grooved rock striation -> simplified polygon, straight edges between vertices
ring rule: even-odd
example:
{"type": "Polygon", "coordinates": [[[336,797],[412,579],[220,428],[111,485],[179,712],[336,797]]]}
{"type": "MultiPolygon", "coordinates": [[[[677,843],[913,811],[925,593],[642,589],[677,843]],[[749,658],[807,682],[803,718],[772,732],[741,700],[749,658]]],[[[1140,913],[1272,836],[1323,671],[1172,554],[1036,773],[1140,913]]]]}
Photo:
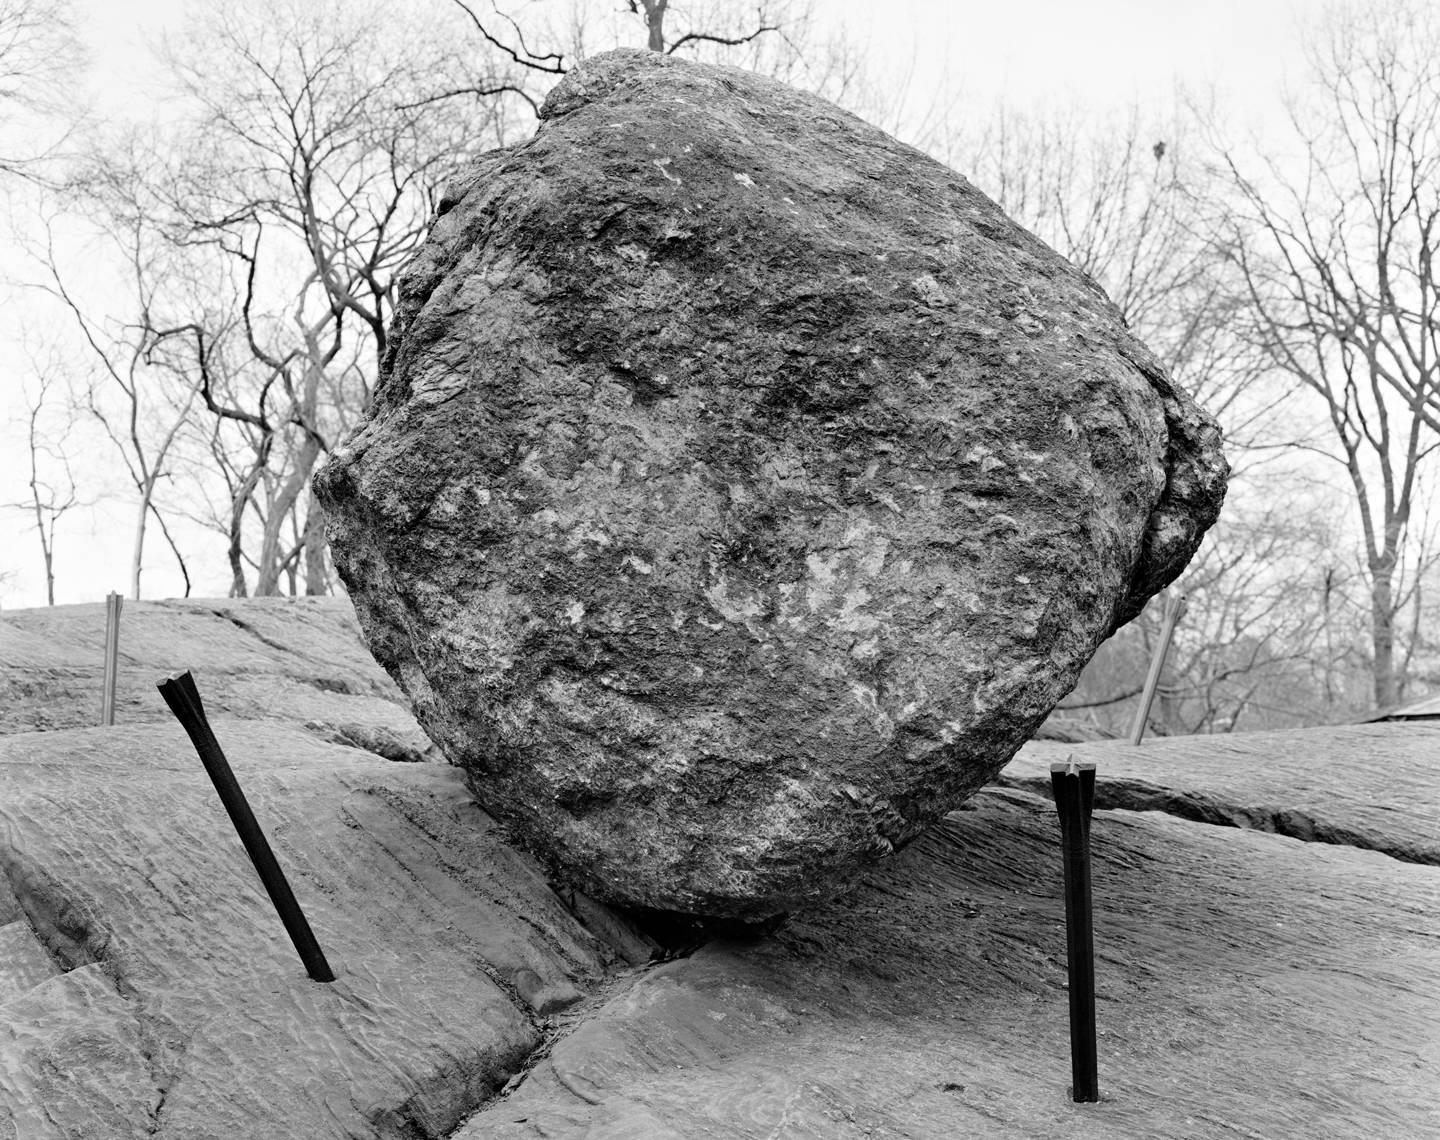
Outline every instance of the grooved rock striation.
{"type": "Polygon", "coordinates": [[[410,697],[424,730],[469,771],[478,800],[566,879],[608,902],[755,919],[822,899],[990,781],[1072,683],[1098,644],[1179,573],[1218,511],[1227,475],[1216,426],[1168,378],[1095,284],[1012,221],[961,176],[821,100],[744,72],[625,50],[590,59],[551,92],[535,139],[485,156],[443,199],[435,229],[405,278],[387,358],[369,417],[316,477],[334,552],[373,651],[410,697]]]}
{"type": "Polygon", "coordinates": [[[364,648],[345,599],[219,599],[125,603],[121,617],[117,725],[98,728],[106,612],[103,603],[0,613],[0,899],[0,1138],[7,1140],[406,1140],[445,1136],[524,1068],[554,1030],[554,1020],[637,956],[609,931],[620,926],[600,904],[566,907],[535,862],[504,843],[494,823],[475,807],[462,773],[446,764],[391,762],[388,744],[423,736],[364,648]],[[218,739],[337,977],[330,985],[310,982],[192,746],[155,687],[181,665],[192,666],[218,739]],[[65,727],[33,732],[42,719],[65,727]]]}

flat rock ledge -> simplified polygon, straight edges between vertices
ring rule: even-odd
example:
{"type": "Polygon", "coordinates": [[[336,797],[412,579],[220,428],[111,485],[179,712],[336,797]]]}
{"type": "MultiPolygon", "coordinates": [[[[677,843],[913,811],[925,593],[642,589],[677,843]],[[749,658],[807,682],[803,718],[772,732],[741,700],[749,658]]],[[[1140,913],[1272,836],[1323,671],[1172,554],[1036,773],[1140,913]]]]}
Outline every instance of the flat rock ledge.
{"type": "Polygon", "coordinates": [[[105,607],[89,605],[0,613],[0,1104],[0,1137],[48,1140],[163,1136],[187,1140],[440,1137],[504,1087],[554,1032],[553,1017],[654,947],[597,904],[577,899],[588,927],[475,805],[457,768],[419,761],[439,755],[366,650],[345,599],[126,603],[122,612],[117,725],[99,728],[105,607]],[[307,978],[188,740],[159,697],[155,683],[185,666],[193,669],[214,729],[338,978],[325,986],[307,978]]]}
{"type": "Polygon", "coordinates": [[[352,748],[318,742],[301,728],[219,717],[213,726],[338,978],[332,985],[309,981],[180,726],[140,725],[0,737],[0,944],[8,950],[0,971],[0,1134],[35,1140],[76,1137],[277,1138],[445,1136],[478,1103],[497,1093],[546,1037],[548,1017],[582,998],[620,958],[569,913],[535,864],[504,843],[451,767],[393,763],[352,748]]]}
{"type": "Polygon", "coordinates": [[[1054,804],[1029,791],[998,788],[982,792],[845,898],[799,917],[763,942],[717,944],[629,979],[558,1041],[522,1086],[472,1119],[455,1140],[572,1140],[602,1136],[663,1140],[735,1137],[1046,1140],[1289,1138],[1355,1140],[1383,1136],[1440,1136],[1440,871],[1365,850],[1189,821],[1157,811],[1099,810],[1092,821],[1100,1103],[1071,1103],[1064,917],[1054,804]]]}
{"type": "Polygon", "coordinates": [[[1025,745],[996,781],[1001,785],[1050,794],[1049,763],[1071,757],[1095,761],[1105,775],[1096,788],[1096,806],[1156,811],[1199,822],[1271,832],[1303,840],[1378,851],[1402,861],[1440,866],[1440,797],[1435,794],[1436,758],[1440,753],[1440,726],[1414,722],[1400,725],[1373,723],[1207,736],[1154,737],[1133,748],[1112,741],[1079,744],[1033,741],[1025,745]]]}
{"type": "MultiPolygon", "coordinates": [[[[1027,747],[1001,777],[1014,786],[986,789],[844,895],[762,938],[711,942],[666,961],[621,917],[582,897],[560,895],[473,802],[457,769],[393,761],[306,729],[318,710],[334,721],[374,667],[329,666],[331,709],[306,703],[301,721],[217,712],[214,726],[340,979],[328,987],[306,979],[184,736],[160,706],[124,705],[134,723],[0,736],[0,1137],[28,1140],[405,1140],[623,1137],[627,1140],[945,1140],[950,1137],[1233,1140],[1237,1136],[1343,1140],[1440,1135],[1440,869],[1423,858],[1439,827],[1427,769],[1440,729],[1377,725],[1115,745],[1027,747]],[[1071,752],[1099,763],[1102,804],[1093,826],[1102,1102],[1081,1107],[1069,1102],[1063,915],[1056,815],[1043,795],[1045,762],[1071,752]],[[1265,829],[1288,811],[1314,822],[1304,839],[1265,829]],[[1154,808],[1198,802],[1227,815],[1210,823],[1154,808]]],[[[304,674],[295,656],[244,633],[204,671],[219,607],[259,629],[284,603],[226,602],[166,611],[168,648],[127,679],[138,702],[157,675],[191,664],[204,694],[238,702],[257,677],[304,674]]],[[[91,651],[73,627],[103,626],[103,606],[0,614],[0,662],[31,640],[13,634],[55,622],[45,668],[69,676],[52,712],[67,717],[99,704],[80,679],[91,651]]],[[[359,644],[341,602],[309,610],[316,645],[359,644]]]]}

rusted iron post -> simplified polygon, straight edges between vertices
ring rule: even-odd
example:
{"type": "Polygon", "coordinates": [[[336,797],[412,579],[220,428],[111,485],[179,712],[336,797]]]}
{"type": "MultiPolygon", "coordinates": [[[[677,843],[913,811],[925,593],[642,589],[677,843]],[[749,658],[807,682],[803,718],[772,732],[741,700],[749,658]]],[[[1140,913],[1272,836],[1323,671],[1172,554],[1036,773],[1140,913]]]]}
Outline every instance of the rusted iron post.
{"type": "Polygon", "coordinates": [[[335,976],[318,944],[304,915],[208,723],[193,677],[186,671],[174,675],[157,685],[167,705],[185,729],[197,751],[275,908],[310,977],[317,982],[334,982],[335,976]]]}
{"type": "Polygon", "coordinates": [[[101,725],[106,726],[114,725],[116,686],[117,682],[119,625],[123,602],[119,594],[110,591],[106,599],[106,628],[104,652],[104,666],[102,696],[101,725]]]}
{"type": "Polygon", "coordinates": [[[1095,986],[1090,858],[1090,823],[1094,799],[1095,763],[1070,761],[1051,763],[1052,786],[1061,826],[1067,936],[1067,960],[1073,1101],[1082,1103],[1099,1101],[1095,1011],[1095,986]]]}
{"type": "Polygon", "coordinates": [[[1155,648],[1136,717],[1132,727],[1129,742],[1132,746],[1140,744],[1143,738],[1152,704],[1156,693],[1175,628],[1183,611],[1186,599],[1184,593],[1174,592],[1166,596],[1159,639],[1155,648]]]}

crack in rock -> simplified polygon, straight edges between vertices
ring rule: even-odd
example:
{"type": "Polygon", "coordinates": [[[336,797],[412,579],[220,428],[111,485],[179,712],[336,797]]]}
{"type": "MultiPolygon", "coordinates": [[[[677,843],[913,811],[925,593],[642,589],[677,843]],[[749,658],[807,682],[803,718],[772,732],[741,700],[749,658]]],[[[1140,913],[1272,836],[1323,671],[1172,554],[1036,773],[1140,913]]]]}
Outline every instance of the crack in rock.
{"type": "MultiPolygon", "coordinates": [[[[331,666],[334,664],[315,656],[294,645],[284,643],[266,635],[254,625],[224,607],[208,606],[203,611],[229,623],[286,658],[308,661],[319,666],[331,666]]],[[[296,679],[322,691],[336,692],[352,695],[384,695],[383,690],[373,684],[362,686],[339,674],[330,676],[307,676],[296,679]]]]}
{"type": "MultiPolygon", "coordinates": [[[[1195,822],[1266,832],[1304,841],[1375,851],[1404,862],[1440,866],[1440,852],[1426,850],[1379,835],[1369,834],[1324,821],[1298,809],[1238,804],[1204,792],[1160,787],[1137,779],[1110,777],[1096,781],[1094,808],[1161,812],[1195,822]]],[[[1001,786],[1026,790],[1054,798],[1049,778],[1002,775],[995,783],[1001,786]]]]}
{"type": "Polygon", "coordinates": [[[427,747],[422,749],[387,727],[349,722],[305,721],[303,728],[324,742],[357,749],[396,763],[429,763],[444,762],[443,755],[434,743],[426,740],[427,747]]]}
{"type": "Polygon", "coordinates": [[[60,975],[95,964],[122,1000],[133,1010],[139,1041],[139,1051],[155,1089],[155,1102],[150,1108],[145,1134],[154,1136],[162,1133],[162,1114],[179,1074],[175,1061],[189,1042],[179,1038],[171,1021],[148,1011],[136,988],[125,977],[109,931],[100,924],[92,906],[78,899],[48,872],[23,860],[13,845],[0,842],[0,878],[17,905],[35,939],[60,975]]]}
{"type": "MultiPolygon", "coordinates": [[[[87,907],[68,897],[56,881],[42,870],[25,864],[10,844],[0,844],[0,870],[28,925],[58,971],[63,973],[97,962],[107,967],[106,954],[110,940],[108,932],[100,931],[87,907]]],[[[106,969],[119,988],[118,973],[106,969]]]]}

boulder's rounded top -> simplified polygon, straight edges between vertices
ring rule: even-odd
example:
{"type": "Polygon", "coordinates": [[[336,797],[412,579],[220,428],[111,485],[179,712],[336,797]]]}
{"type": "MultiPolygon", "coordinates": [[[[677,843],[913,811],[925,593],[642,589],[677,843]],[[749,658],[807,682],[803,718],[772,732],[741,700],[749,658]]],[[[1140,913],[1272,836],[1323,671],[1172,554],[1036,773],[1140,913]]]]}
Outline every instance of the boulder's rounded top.
{"type": "Polygon", "coordinates": [[[660,89],[671,89],[670,98],[683,98],[686,91],[716,99],[748,90],[763,94],[770,101],[802,100],[828,113],[853,118],[830,103],[753,72],[729,66],[687,60],[645,49],[620,48],[589,57],[565,75],[545,98],[538,117],[543,121],[552,121],[585,106],[604,102],[639,101],[652,102],[666,97],[660,89]]]}
{"type": "Polygon", "coordinates": [[[554,120],[585,105],[601,101],[628,79],[650,73],[665,72],[676,62],[661,53],[631,48],[620,48],[588,58],[570,71],[546,96],[539,113],[542,122],[554,120]]]}

